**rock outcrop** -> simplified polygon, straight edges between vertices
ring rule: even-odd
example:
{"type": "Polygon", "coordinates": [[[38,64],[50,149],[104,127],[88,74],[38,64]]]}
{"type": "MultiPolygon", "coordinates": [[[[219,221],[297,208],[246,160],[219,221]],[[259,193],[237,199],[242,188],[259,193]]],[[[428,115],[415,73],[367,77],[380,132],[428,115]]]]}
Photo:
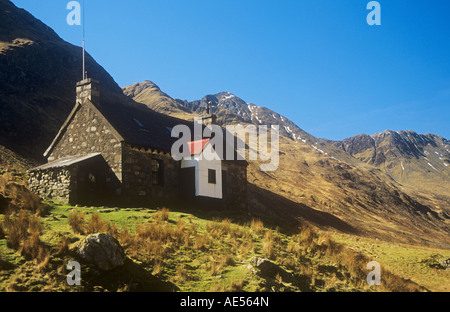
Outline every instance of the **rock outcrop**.
{"type": "Polygon", "coordinates": [[[93,265],[100,270],[107,271],[111,270],[123,265],[126,257],[124,250],[120,244],[115,238],[108,234],[101,233],[87,236],[87,237],[75,246],[74,251],[77,256],[85,263],[93,265]]]}

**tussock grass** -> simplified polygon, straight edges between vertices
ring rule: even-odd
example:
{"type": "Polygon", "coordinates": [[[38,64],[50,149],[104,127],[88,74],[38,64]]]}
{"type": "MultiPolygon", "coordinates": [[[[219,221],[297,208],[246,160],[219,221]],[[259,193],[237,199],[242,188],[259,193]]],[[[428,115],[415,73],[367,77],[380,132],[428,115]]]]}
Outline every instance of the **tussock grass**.
{"type": "MultiPolygon", "coordinates": [[[[398,277],[402,277],[406,280],[409,279],[432,291],[449,292],[450,288],[448,281],[450,280],[450,270],[444,270],[438,267],[429,267],[429,261],[438,255],[438,259],[442,259],[446,257],[450,257],[450,251],[445,249],[439,249],[428,247],[422,247],[406,244],[390,243],[379,240],[352,236],[334,233],[333,236],[336,241],[355,250],[362,252],[370,259],[378,261],[382,265],[381,269],[383,277],[385,271],[392,272],[398,277]]],[[[392,279],[388,275],[384,276],[393,284],[399,284],[395,289],[399,289],[401,284],[405,284],[403,280],[392,283],[392,279]]]]}
{"type": "Polygon", "coordinates": [[[91,218],[85,227],[85,234],[91,234],[100,233],[105,232],[103,233],[108,233],[114,237],[117,237],[118,233],[118,229],[116,225],[102,219],[100,215],[97,213],[92,213],[91,218]]]}
{"type": "Polygon", "coordinates": [[[234,292],[238,292],[242,291],[244,285],[244,281],[241,279],[237,279],[239,280],[231,280],[230,282],[229,291],[234,292]]]}
{"type": "Polygon", "coordinates": [[[0,193],[2,194],[6,194],[7,192],[7,186],[9,182],[13,181],[13,177],[12,177],[11,173],[7,172],[6,173],[0,176],[0,193]]]}
{"type": "Polygon", "coordinates": [[[211,292],[242,292],[244,288],[245,282],[241,279],[231,279],[228,284],[224,282],[214,282],[211,286],[209,290],[211,292]]]}
{"type": "Polygon", "coordinates": [[[5,197],[10,199],[10,202],[7,213],[8,213],[22,209],[28,210],[39,215],[43,215],[48,210],[48,206],[42,202],[38,195],[33,193],[25,186],[25,182],[15,177],[10,173],[8,172],[0,176],[0,194],[3,194],[5,197]]]}
{"type": "MultiPolygon", "coordinates": [[[[29,259],[36,258],[35,265],[37,271],[44,271],[53,266],[55,274],[67,274],[60,263],[54,263],[54,258],[64,258],[68,256],[70,240],[95,232],[109,232],[119,240],[129,258],[139,264],[149,272],[160,279],[174,283],[183,291],[286,291],[416,291],[420,289],[417,285],[389,272],[388,268],[382,267],[382,286],[376,288],[368,286],[366,282],[368,257],[335,240],[327,233],[305,225],[294,235],[282,234],[279,230],[265,227],[262,221],[256,219],[246,224],[237,224],[228,219],[218,219],[208,220],[163,209],[156,211],[116,211],[103,214],[98,212],[93,208],[81,208],[73,209],[64,206],[55,210],[58,215],[66,214],[68,218],[46,218],[45,229],[36,221],[38,217],[29,212],[5,216],[6,223],[17,220],[15,232],[17,250],[21,250],[29,259]],[[288,273],[278,273],[273,276],[261,276],[248,267],[254,257],[267,258],[288,273]],[[64,234],[53,240],[53,248],[43,248],[42,235],[51,226],[56,226],[64,234]]],[[[24,283],[20,277],[16,280],[11,276],[11,289],[20,289],[24,283]]],[[[118,288],[125,291],[130,289],[129,284],[118,288]]]]}
{"type": "Polygon", "coordinates": [[[11,248],[15,249],[19,249],[22,243],[31,235],[35,235],[39,236],[41,233],[42,227],[39,215],[31,215],[28,211],[24,210],[20,210],[20,211],[5,215],[2,226],[3,230],[6,234],[7,241],[7,245],[11,248]]]}
{"type": "Polygon", "coordinates": [[[208,235],[202,234],[200,234],[196,236],[194,242],[193,249],[204,252],[208,250],[209,248],[209,242],[208,235]]]}
{"type": "Polygon", "coordinates": [[[176,269],[176,274],[174,279],[175,281],[180,283],[181,282],[185,282],[188,278],[188,272],[183,264],[179,264],[176,269]]]}
{"type": "Polygon", "coordinates": [[[154,215],[154,220],[157,221],[161,222],[168,221],[169,219],[170,211],[169,209],[164,207],[164,208],[161,209],[157,211],[154,215]]]}
{"type": "Polygon", "coordinates": [[[155,216],[158,212],[148,221],[138,224],[135,232],[131,232],[127,229],[120,229],[117,237],[119,241],[126,249],[127,254],[132,258],[143,261],[152,267],[154,274],[165,276],[171,280],[182,284],[186,282],[188,275],[184,266],[180,267],[176,257],[180,257],[189,261],[199,258],[203,259],[201,267],[208,276],[217,276],[222,274],[228,269],[247,258],[253,246],[252,238],[248,230],[244,230],[239,226],[234,224],[228,219],[210,221],[201,226],[192,221],[192,217],[186,218],[179,217],[176,222],[169,222],[169,219],[161,218],[162,214],[155,216]]]}
{"type": "Polygon", "coordinates": [[[164,265],[162,261],[160,259],[158,262],[157,260],[153,266],[152,274],[156,276],[158,276],[162,274],[164,269],[164,265]]]}
{"type": "Polygon", "coordinates": [[[86,235],[90,234],[103,233],[108,233],[117,238],[119,234],[118,226],[102,219],[99,213],[93,213],[88,221],[86,221],[86,212],[82,211],[73,210],[69,217],[69,224],[75,234],[86,235]]]}
{"type": "Polygon", "coordinates": [[[40,218],[37,214],[32,214],[26,210],[18,210],[20,211],[8,214],[4,216],[1,226],[5,234],[8,247],[17,251],[28,260],[33,260],[39,267],[40,269],[44,269],[49,260],[49,252],[47,247],[41,242],[40,237],[42,230],[42,226],[40,218]]]}
{"type": "Polygon", "coordinates": [[[262,244],[262,255],[270,259],[274,259],[275,255],[274,242],[274,237],[272,231],[267,231],[263,239],[262,244]]]}
{"type": "Polygon", "coordinates": [[[68,238],[65,236],[63,236],[60,240],[57,246],[55,255],[64,256],[69,254],[69,247],[70,243],[68,238]]]}
{"type": "Polygon", "coordinates": [[[264,225],[262,221],[260,220],[252,220],[250,226],[251,232],[257,235],[262,235],[264,232],[264,225]]]}
{"type": "MultiPolygon", "coordinates": [[[[312,226],[304,226],[297,235],[288,236],[281,234],[278,230],[266,229],[261,221],[255,219],[247,225],[233,224],[229,219],[209,221],[201,228],[190,220],[189,224],[181,217],[174,222],[167,222],[171,219],[163,219],[158,216],[149,222],[139,224],[134,234],[124,229],[119,231],[119,240],[126,249],[129,256],[148,263],[154,273],[189,288],[188,280],[202,278],[195,274],[205,274],[212,279],[209,289],[232,291],[241,291],[245,283],[236,285],[214,282],[214,278],[229,274],[238,264],[247,262],[254,256],[265,257],[283,266],[308,285],[307,289],[338,290],[355,289],[369,291],[373,290],[366,284],[368,258],[333,240],[329,234],[317,231],[312,226]],[[192,259],[203,259],[192,277],[183,261],[192,261],[192,259]],[[313,263],[325,263],[319,265],[313,263]]],[[[402,291],[421,290],[416,284],[402,279],[386,271],[383,275],[387,282],[379,289],[385,291],[402,291]]],[[[282,276],[273,279],[279,287],[295,289],[296,286],[285,286],[282,276]]]]}
{"type": "MultiPolygon", "coordinates": [[[[118,239],[125,248],[128,256],[148,264],[154,274],[172,281],[178,285],[189,287],[189,280],[202,278],[198,274],[213,278],[208,289],[229,291],[240,290],[245,286],[214,282],[214,277],[227,276],[240,263],[246,263],[253,257],[258,255],[272,260],[289,270],[311,289],[333,290],[348,289],[371,290],[366,283],[368,258],[333,240],[327,233],[319,232],[310,226],[304,226],[297,235],[288,236],[281,234],[278,230],[267,229],[261,221],[255,220],[246,225],[233,224],[229,219],[208,221],[201,227],[190,219],[179,217],[172,222],[170,218],[161,218],[162,213],[156,217],[153,215],[149,221],[138,224],[135,232],[131,232],[126,229],[119,229],[118,239]],[[184,261],[191,261],[195,258],[203,264],[197,265],[193,276],[187,268],[184,261]],[[315,263],[324,263],[316,267],[315,263]]],[[[380,288],[386,291],[396,290],[419,290],[416,284],[397,278],[394,274],[384,273],[390,284],[380,288]]],[[[279,285],[286,285],[281,275],[273,280],[279,285]]]]}
{"type": "Polygon", "coordinates": [[[43,231],[41,219],[41,215],[47,212],[48,206],[42,202],[37,195],[29,191],[20,179],[8,172],[0,177],[0,193],[4,196],[9,199],[9,206],[6,211],[3,211],[4,215],[0,224],[0,239],[6,239],[6,246],[19,252],[26,260],[33,261],[38,271],[44,271],[50,260],[50,253],[47,246],[42,242],[40,237],[43,231]]]}
{"type": "Polygon", "coordinates": [[[69,217],[69,224],[75,234],[84,234],[85,232],[85,219],[86,213],[84,212],[78,212],[77,210],[73,210],[69,217]]]}

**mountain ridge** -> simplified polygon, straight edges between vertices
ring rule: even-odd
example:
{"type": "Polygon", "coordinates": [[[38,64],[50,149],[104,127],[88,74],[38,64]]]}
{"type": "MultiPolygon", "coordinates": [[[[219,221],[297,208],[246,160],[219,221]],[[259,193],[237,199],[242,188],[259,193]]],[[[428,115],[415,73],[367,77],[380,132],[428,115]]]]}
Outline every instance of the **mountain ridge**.
{"type": "MultiPolygon", "coordinates": [[[[172,98],[150,81],[121,89],[110,75],[94,60],[89,55],[87,66],[90,77],[101,82],[101,98],[108,104],[111,97],[118,97],[126,105],[144,105],[153,110],[188,119],[204,114],[209,101],[221,124],[237,123],[261,125],[280,125],[280,168],[275,172],[261,172],[259,161],[250,162],[248,171],[249,193],[249,213],[261,213],[283,218],[284,222],[299,220],[323,222],[324,227],[337,229],[350,227],[361,233],[376,237],[407,242],[440,244],[450,246],[448,235],[450,219],[449,206],[446,202],[449,193],[433,197],[426,193],[413,194],[380,169],[363,161],[325,139],[319,139],[307,133],[285,117],[272,110],[248,103],[231,93],[225,92],[207,96],[197,101],[189,102],[172,98]]],[[[81,48],[69,44],[51,34],[45,36],[45,29],[8,1],[0,0],[0,26],[13,17],[8,27],[16,28],[15,35],[0,43],[5,47],[0,53],[0,100],[3,109],[0,113],[0,142],[13,152],[31,158],[38,157],[48,146],[75,104],[75,84],[80,80],[81,48]]]]}
{"type": "MultiPolygon", "coordinates": [[[[218,124],[223,125],[239,123],[270,126],[275,125],[280,126],[280,134],[295,141],[301,141],[309,144],[316,150],[325,154],[334,154],[343,157],[334,147],[346,152],[353,157],[354,161],[346,157],[345,160],[357,165],[359,161],[380,167],[384,162],[387,156],[382,153],[376,153],[376,147],[380,145],[385,137],[393,134],[397,135],[395,144],[402,155],[407,154],[421,155],[425,153],[417,146],[417,137],[435,146],[440,141],[450,146],[450,141],[437,134],[420,134],[410,130],[393,131],[389,130],[370,135],[366,134],[359,134],[343,140],[329,140],[325,138],[318,138],[306,132],[288,118],[268,108],[249,103],[230,92],[220,92],[216,94],[204,96],[201,100],[189,101],[172,98],[161,90],[155,83],[148,81],[123,87],[124,94],[156,111],[179,116],[187,113],[186,119],[205,114],[209,106],[212,111],[218,118],[218,124]],[[152,100],[147,99],[149,95],[145,83],[161,93],[160,97],[168,98],[177,105],[168,106],[160,104],[165,102],[153,95],[152,100]],[[404,134],[416,137],[416,142],[407,142],[404,134]],[[370,157],[368,150],[374,148],[374,154],[370,157]],[[141,87],[137,93],[136,86],[141,87]],[[366,155],[358,155],[364,152],[366,155]]],[[[448,169],[450,162],[449,147],[439,153],[447,158],[441,163],[448,169]]]]}
{"type": "MultiPolygon", "coordinates": [[[[49,27],[26,11],[18,8],[8,0],[0,0],[0,104],[2,108],[0,112],[0,143],[22,156],[31,157],[37,160],[42,160],[42,153],[50,144],[53,138],[73,107],[75,99],[75,86],[82,76],[82,49],[63,40],[49,27]]],[[[105,96],[123,96],[121,89],[111,76],[86,52],[86,66],[89,77],[101,81],[101,88],[105,96]]]]}
{"type": "Polygon", "coordinates": [[[410,130],[404,131],[397,131],[387,130],[382,132],[371,135],[363,134],[357,135],[350,138],[332,143],[361,161],[381,169],[391,176],[400,183],[432,192],[438,191],[443,194],[450,194],[450,189],[448,181],[450,180],[450,141],[439,135],[427,133],[428,134],[420,134],[410,130]]]}
{"type": "Polygon", "coordinates": [[[206,95],[201,100],[189,101],[172,98],[165,93],[153,82],[147,80],[141,83],[136,83],[122,88],[124,94],[128,96],[137,102],[145,104],[150,108],[157,111],[177,116],[181,113],[187,113],[189,118],[206,114],[209,104],[212,111],[217,117],[217,121],[221,125],[241,123],[260,125],[279,125],[281,134],[296,140],[304,140],[303,136],[312,140],[317,140],[300,128],[293,122],[286,117],[268,108],[256,105],[252,103],[248,103],[237,96],[230,92],[222,92],[215,94],[206,95]],[[172,102],[167,106],[161,107],[161,102],[172,102]],[[149,95],[153,88],[158,94],[149,95]],[[165,100],[169,97],[170,101],[165,100]]]}
{"type": "MultiPolygon", "coordinates": [[[[283,211],[287,216],[294,217],[298,216],[298,211],[304,211],[302,204],[320,211],[330,213],[364,232],[364,218],[370,218],[382,232],[387,231],[386,225],[395,222],[387,227],[401,235],[407,235],[412,240],[414,235],[404,234],[409,232],[408,228],[432,220],[450,220],[450,191],[433,183],[421,190],[420,183],[406,184],[390,171],[393,167],[384,166],[387,158],[407,154],[419,154],[419,147],[412,144],[406,144],[403,138],[396,137],[395,143],[386,144],[385,140],[394,131],[387,130],[378,134],[369,135],[363,134],[340,141],[317,138],[307,133],[287,118],[271,110],[245,101],[230,92],[221,92],[216,94],[204,96],[201,100],[191,101],[174,100],[188,109],[187,119],[203,115],[207,112],[208,104],[213,113],[218,115],[218,123],[223,126],[231,123],[261,125],[280,125],[281,142],[280,147],[280,167],[276,172],[266,173],[260,172],[258,163],[250,162],[249,173],[249,182],[263,190],[270,190],[274,195],[262,196],[265,201],[275,200],[271,206],[278,206],[277,213],[283,211]],[[361,155],[373,146],[379,148],[380,155],[375,154],[375,161],[371,161],[374,155],[361,155]],[[364,213],[379,214],[384,221],[380,223],[364,213]],[[404,142],[397,153],[392,152],[398,141],[404,142]],[[290,201],[277,198],[276,194],[280,195],[290,201]],[[392,220],[403,219],[403,224],[392,220]],[[416,220],[418,214],[423,216],[416,220]],[[417,151],[412,151],[414,145],[417,151]],[[406,150],[408,146],[411,151],[406,150]]],[[[146,96],[130,93],[129,86],[123,88],[125,94],[153,109],[160,109],[154,105],[156,98],[152,98],[153,102],[146,100],[146,96]]],[[[437,138],[446,143],[448,141],[440,136],[431,134],[426,137],[426,142],[438,147],[437,138]]],[[[255,209],[266,206],[256,197],[252,197],[255,209]]],[[[414,131],[403,131],[402,134],[420,138],[414,131]]],[[[383,235],[379,231],[367,230],[373,235],[383,235]]],[[[440,228],[439,222],[432,221],[434,227],[440,228]]],[[[262,213],[267,214],[272,212],[263,208],[262,213]]],[[[418,175],[431,174],[423,170],[418,175]]],[[[172,114],[170,109],[164,113],[172,114]]],[[[433,176],[428,180],[437,178],[433,176]]],[[[415,182],[420,181],[418,177],[415,182]]]]}

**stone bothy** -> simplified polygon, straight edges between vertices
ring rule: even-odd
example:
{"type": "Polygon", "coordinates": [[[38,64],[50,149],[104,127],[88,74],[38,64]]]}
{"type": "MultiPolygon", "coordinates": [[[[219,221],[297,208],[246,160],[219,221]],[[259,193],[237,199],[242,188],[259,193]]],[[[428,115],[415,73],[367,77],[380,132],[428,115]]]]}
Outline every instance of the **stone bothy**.
{"type": "MultiPolygon", "coordinates": [[[[204,162],[197,156],[211,149],[206,140],[199,150],[194,151],[187,159],[176,161],[171,154],[171,149],[177,138],[171,137],[172,128],[181,124],[193,129],[194,123],[158,113],[142,105],[124,101],[123,95],[101,94],[99,82],[87,78],[76,85],[76,104],[51,144],[44,154],[49,163],[30,170],[29,183],[31,190],[44,197],[73,204],[90,205],[118,205],[122,204],[160,205],[177,201],[196,203],[239,209],[247,208],[247,161],[232,161],[204,162]]],[[[206,116],[207,122],[215,122],[215,116],[206,116]]]]}

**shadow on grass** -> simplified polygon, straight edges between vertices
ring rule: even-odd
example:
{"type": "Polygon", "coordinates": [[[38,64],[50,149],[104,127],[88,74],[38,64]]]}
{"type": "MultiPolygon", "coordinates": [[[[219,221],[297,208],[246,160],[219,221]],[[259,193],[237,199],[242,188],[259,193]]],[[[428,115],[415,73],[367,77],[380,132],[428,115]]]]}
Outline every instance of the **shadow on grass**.
{"type": "Polygon", "coordinates": [[[306,205],[295,202],[279,195],[251,184],[249,184],[249,210],[256,213],[272,218],[278,222],[289,226],[289,228],[294,228],[302,225],[303,222],[308,222],[322,228],[331,228],[346,233],[352,233],[356,235],[357,231],[353,226],[333,215],[329,213],[316,210],[306,205]]]}
{"type": "Polygon", "coordinates": [[[14,270],[16,267],[17,266],[4,260],[0,259],[0,270],[7,270],[5,271],[14,270]]]}
{"type": "Polygon", "coordinates": [[[169,282],[163,281],[151,274],[140,265],[134,262],[130,259],[126,258],[124,265],[116,268],[110,271],[101,271],[91,267],[88,267],[85,274],[83,274],[84,290],[88,292],[95,291],[99,286],[105,290],[114,292],[122,290],[122,291],[137,292],[174,292],[180,290],[177,286],[169,282]]]}
{"type": "Polygon", "coordinates": [[[286,234],[291,234],[298,233],[300,227],[305,223],[311,223],[321,228],[331,228],[339,231],[345,233],[357,234],[358,232],[353,226],[333,215],[329,213],[316,210],[306,205],[295,202],[265,189],[260,188],[252,184],[248,184],[248,205],[247,209],[241,209],[233,207],[224,207],[212,205],[184,202],[174,202],[167,206],[172,211],[180,212],[190,214],[202,219],[208,220],[219,219],[230,219],[232,222],[240,224],[247,224],[256,219],[262,220],[265,226],[271,228],[278,228],[279,231],[286,234]]]}
{"type": "Polygon", "coordinates": [[[265,189],[260,188],[252,184],[248,184],[248,203],[247,208],[225,207],[216,201],[209,202],[204,200],[200,201],[178,200],[148,202],[144,201],[139,202],[128,200],[120,199],[103,205],[110,207],[126,208],[137,207],[155,209],[166,207],[171,211],[190,214],[202,219],[209,220],[216,220],[229,219],[233,222],[241,225],[250,223],[253,219],[258,219],[262,221],[266,227],[277,228],[282,232],[287,234],[298,233],[299,228],[306,222],[311,223],[319,227],[335,229],[342,232],[356,234],[357,230],[352,226],[332,214],[316,210],[306,205],[295,202],[265,189]]]}

